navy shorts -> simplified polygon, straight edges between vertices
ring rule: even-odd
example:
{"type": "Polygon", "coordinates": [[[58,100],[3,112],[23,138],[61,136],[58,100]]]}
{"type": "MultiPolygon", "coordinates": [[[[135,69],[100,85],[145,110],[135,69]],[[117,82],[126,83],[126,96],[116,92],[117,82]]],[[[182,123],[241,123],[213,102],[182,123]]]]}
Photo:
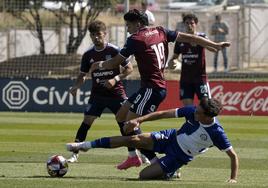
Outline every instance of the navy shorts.
{"type": "Polygon", "coordinates": [[[162,169],[165,173],[172,173],[182,166],[187,164],[187,163],[193,159],[192,157],[187,155],[182,151],[177,142],[177,130],[175,129],[170,129],[168,130],[164,130],[157,132],[153,132],[152,131],[151,136],[154,142],[154,146],[153,151],[160,153],[164,153],[166,155],[159,159],[158,160],[158,161],[162,169]]]}
{"type": "Polygon", "coordinates": [[[162,88],[140,88],[137,92],[132,95],[128,100],[131,104],[133,104],[129,110],[139,115],[145,115],[152,112],[156,111],[161,102],[165,99],[166,95],[166,89],[162,88]]]}
{"type": "Polygon", "coordinates": [[[203,83],[203,82],[201,83],[180,83],[180,99],[194,99],[194,94],[196,94],[199,100],[205,97],[211,98],[210,90],[209,85],[208,83],[203,83]]]}
{"type": "Polygon", "coordinates": [[[113,113],[116,114],[122,105],[123,103],[126,99],[109,98],[99,97],[89,98],[88,104],[84,112],[84,115],[88,115],[100,117],[106,107],[107,108],[113,113]]]}

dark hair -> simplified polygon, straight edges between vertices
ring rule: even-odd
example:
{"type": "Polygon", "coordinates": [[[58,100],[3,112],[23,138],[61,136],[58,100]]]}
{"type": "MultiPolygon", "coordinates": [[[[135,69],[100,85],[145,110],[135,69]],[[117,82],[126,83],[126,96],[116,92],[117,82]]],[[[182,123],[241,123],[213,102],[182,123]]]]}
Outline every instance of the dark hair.
{"type": "Polygon", "coordinates": [[[136,9],[132,9],[134,10],[130,10],[124,15],[124,19],[125,21],[134,22],[139,22],[143,25],[147,26],[149,25],[148,16],[144,13],[136,9]]]}
{"type": "Polygon", "coordinates": [[[197,25],[198,21],[198,17],[197,19],[196,15],[192,14],[185,14],[183,17],[183,23],[187,22],[185,21],[189,19],[190,20],[194,20],[194,21],[197,25]]]}
{"type": "Polygon", "coordinates": [[[106,31],[106,26],[104,22],[98,20],[94,20],[96,21],[91,22],[88,27],[89,32],[92,33],[102,31],[106,31]]]}
{"type": "Polygon", "coordinates": [[[204,111],[204,114],[210,117],[214,117],[218,115],[221,111],[222,109],[222,105],[218,100],[211,98],[213,99],[203,98],[202,100],[201,98],[200,105],[204,111]]]}

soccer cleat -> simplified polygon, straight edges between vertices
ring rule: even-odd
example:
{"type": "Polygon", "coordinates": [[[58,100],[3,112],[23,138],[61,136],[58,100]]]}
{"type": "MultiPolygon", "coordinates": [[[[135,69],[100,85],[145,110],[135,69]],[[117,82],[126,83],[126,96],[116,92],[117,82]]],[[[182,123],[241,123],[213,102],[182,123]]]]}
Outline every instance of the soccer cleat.
{"type": "Polygon", "coordinates": [[[67,162],[72,163],[78,162],[78,160],[79,154],[77,153],[73,153],[71,157],[68,159],[67,158],[67,162]]]}
{"type": "Polygon", "coordinates": [[[151,165],[149,164],[151,164],[150,160],[145,156],[146,155],[140,154],[140,158],[141,158],[143,164],[151,165]]]}
{"type": "Polygon", "coordinates": [[[88,149],[85,145],[85,142],[75,142],[73,143],[68,143],[66,144],[66,148],[68,151],[75,152],[82,151],[84,152],[88,151],[89,147],[88,149]]]}
{"type": "Polygon", "coordinates": [[[136,156],[132,157],[128,157],[127,160],[126,160],[117,166],[117,169],[121,170],[125,170],[131,167],[135,167],[133,166],[137,167],[141,166],[142,162],[142,161],[139,156],[136,156]]]}

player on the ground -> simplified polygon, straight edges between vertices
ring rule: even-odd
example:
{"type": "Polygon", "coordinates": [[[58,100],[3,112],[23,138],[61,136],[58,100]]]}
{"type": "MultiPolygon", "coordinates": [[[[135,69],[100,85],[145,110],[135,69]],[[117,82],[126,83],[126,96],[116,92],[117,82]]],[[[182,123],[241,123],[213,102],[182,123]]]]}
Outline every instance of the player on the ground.
{"type": "MultiPolygon", "coordinates": [[[[113,68],[104,70],[91,70],[91,65],[95,62],[109,59],[117,55],[119,51],[119,48],[109,43],[107,43],[105,39],[106,35],[106,26],[103,22],[99,21],[95,21],[90,23],[88,29],[90,33],[90,37],[94,45],[90,49],[84,53],[81,61],[80,72],[74,84],[70,90],[70,93],[75,96],[77,91],[84,82],[87,74],[91,71],[92,85],[90,98],[87,106],[84,112],[84,118],[78,130],[75,138],[75,142],[80,142],[85,140],[87,135],[88,131],[96,118],[100,117],[105,108],[111,109],[112,113],[116,114],[120,108],[122,103],[127,99],[123,84],[120,80],[128,76],[133,70],[132,65],[129,61],[124,61],[120,64],[123,68],[122,73],[120,73],[120,67],[113,68]]],[[[68,160],[68,162],[77,162],[78,158],[78,153],[74,153],[68,160]]]]}
{"type": "Polygon", "coordinates": [[[128,132],[139,127],[143,122],[166,118],[179,118],[184,117],[186,121],[179,130],[174,129],[164,130],[158,132],[146,133],[130,136],[124,136],[104,137],[90,142],[90,141],[78,143],[68,143],[66,146],[68,151],[76,151],[78,150],[85,151],[96,148],[116,148],[124,146],[129,147],[142,148],[165,154],[165,155],[149,166],[145,167],[139,174],[139,179],[155,179],[168,178],[172,176],[176,170],[194,159],[195,156],[205,153],[209,148],[215,146],[219,149],[226,152],[230,159],[231,174],[228,182],[233,183],[237,183],[238,166],[239,164],[238,157],[226,135],[216,116],[220,113],[222,106],[220,102],[214,99],[203,98],[198,106],[194,106],[190,105],[185,107],[172,109],[163,111],[159,111],[148,114],[126,122],[125,131],[128,132]]]}
{"type": "MultiPolygon", "coordinates": [[[[207,81],[206,64],[205,48],[201,46],[194,43],[180,42],[175,42],[174,53],[171,59],[167,65],[171,68],[175,68],[176,62],[174,60],[178,59],[181,54],[182,60],[181,64],[180,85],[180,99],[184,105],[193,105],[195,93],[200,101],[204,97],[210,97],[210,90],[209,85],[207,81]]],[[[185,25],[186,31],[187,33],[197,35],[202,37],[207,38],[205,34],[197,31],[198,18],[193,14],[188,14],[183,17],[183,22],[185,25]]]]}
{"type": "MultiPolygon", "coordinates": [[[[228,42],[216,43],[196,35],[186,34],[168,30],[160,26],[158,27],[148,27],[148,20],[147,15],[135,9],[129,11],[123,16],[127,27],[127,31],[131,34],[128,38],[124,46],[121,50],[120,53],[113,58],[106,61],[97,62],[92,65],[92,70],[101,69],[107,69],[117,67],[126,59],[132,55],[134,55],[137,63],[141,79],[141,88],[129,98],[127,102],[121,107],[117,115],[117,121],[120,122],[121,127],[124,127],[124,122],[137,117],[156,111],[161,102],[166,98],[166,83],[164,77],[164,70],[168,56],[168,43],[177,41],[182,42],[193,42],[206,47],[211,47],[217,49],[231,45],[228,42]]],[[[138,153],[132,152],[127,159],[127,160],[117,166],[118,169],[126,169],[133,166],[139,166],[141,163],[140,159],[137,154],[138,153]]],[[[157,160],[156,156],[152,151],[140,150],[150,161],[152,163],[157,160]]],[[[128,134],[130,135],[141,133],[139,129],[134,132],[128,134]]]]}

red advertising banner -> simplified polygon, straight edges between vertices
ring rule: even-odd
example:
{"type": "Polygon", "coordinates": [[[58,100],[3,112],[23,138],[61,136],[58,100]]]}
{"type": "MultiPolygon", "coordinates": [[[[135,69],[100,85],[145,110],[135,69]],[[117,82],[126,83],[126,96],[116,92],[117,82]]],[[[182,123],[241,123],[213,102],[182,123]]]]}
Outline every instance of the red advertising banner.
{"type": "MultiPolygon", "coordinates": [[[[222,115],[259,115],[268,116],[268,82],[249,82],[243,81],[239,82],[231,81],[211,81],[210,84],[211,96],[219,100],[220,100],[223,105],[223,110],[222,115]]],[[[159,110],[166,109],[183,106],[179,99],[179,81],[167,81],[168,90],[168,94],[164,102],[160,106],[159,110]]],[[[195,103],[199,103],[197,99],[195,99],[195,103]]]]}

